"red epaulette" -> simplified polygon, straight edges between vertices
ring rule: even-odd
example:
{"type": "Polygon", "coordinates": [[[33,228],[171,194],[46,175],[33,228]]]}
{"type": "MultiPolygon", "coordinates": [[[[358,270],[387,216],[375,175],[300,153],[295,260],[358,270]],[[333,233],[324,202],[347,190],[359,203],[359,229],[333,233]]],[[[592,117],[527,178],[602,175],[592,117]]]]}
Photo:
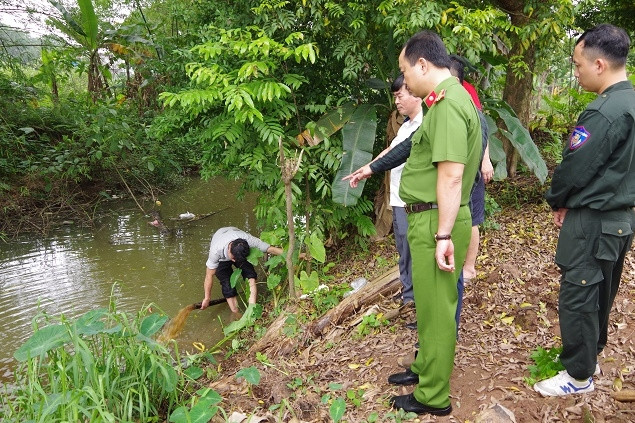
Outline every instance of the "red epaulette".
{"type": "Polygon", "coordinates": [[[444,88],[443,91],[442,89],[438,95],[435,91],[432,91],[425,99],[425,103],[428,108],[429,108],[434,104],[440,101],[445,97],[446,91],[444,88]]]}

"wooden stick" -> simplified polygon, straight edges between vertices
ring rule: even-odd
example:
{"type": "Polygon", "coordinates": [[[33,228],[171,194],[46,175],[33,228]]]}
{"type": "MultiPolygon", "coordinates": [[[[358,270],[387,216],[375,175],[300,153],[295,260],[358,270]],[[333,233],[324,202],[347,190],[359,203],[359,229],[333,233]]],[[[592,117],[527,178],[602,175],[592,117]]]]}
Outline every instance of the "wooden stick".
{"type": "MultiPolygon", "coordinates": [[[[226,299],[224,298],[220,298],[212,300],[209,302],[209,306],[220,304],[226,302],[226,299]]],[[[200,303],[196,303],[193,305],[195,309],[200,309],[202,305],[202,302],[198,302],[200,303]]]]}

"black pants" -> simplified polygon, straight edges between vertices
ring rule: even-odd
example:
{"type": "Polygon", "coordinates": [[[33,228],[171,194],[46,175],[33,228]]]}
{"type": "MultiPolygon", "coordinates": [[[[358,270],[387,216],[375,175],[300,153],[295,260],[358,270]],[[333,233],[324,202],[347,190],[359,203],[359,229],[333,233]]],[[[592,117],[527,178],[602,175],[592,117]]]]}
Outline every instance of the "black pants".
{"type": "Polygon", "coordinates": [[[220,261],[216,271],[216,275],[220,281],[223,297],[228,298],[236,297],[238,294],[236,288],[231,286],[230,280],[235,268],[240,268],[242,276],[245,280],[252,279],[250,278],[257,279],[257,274],[253,265],[246,260],[239,265],[232,261],[220,261]]]}
{"type": "Polygon", "coordinates": [[[559,314],[563,348],[560,359],[570,375],[577,379],[585,379],[593,374],[597,360],[597,355],[606,347],[608,330],[609,314],[619,287],[625,256],[630,249],[632,241],[635,216],[631,209],[605,212],[586,209],[572,209],[567,212],[559,238],[556,260],[562,271],[562,275],[559,299],[559,314]]]}

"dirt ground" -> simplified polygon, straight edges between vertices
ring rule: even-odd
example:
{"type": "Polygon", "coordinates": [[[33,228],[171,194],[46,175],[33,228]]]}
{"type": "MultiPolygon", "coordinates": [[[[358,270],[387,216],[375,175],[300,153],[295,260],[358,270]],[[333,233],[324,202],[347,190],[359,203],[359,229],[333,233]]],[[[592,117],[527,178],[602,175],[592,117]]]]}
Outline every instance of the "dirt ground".
{"type": "MultiPolygon", "coordinates": [[[[225,399],[221,405],[228,415],[235,411],[258,416],[264,421],[305,422],[328,422],[330,405],[335,398],[346,400],[346,410],[342,418],[345,422],[405,421],[476,422],[478,414],[498,403],[512,412],[516,422],[635,422],[635,403],[614,401],[610,393],[617,389],[635,389],[635,318],[635,259],[631,253],[627,257],[621,287],[612,312],[608,345],[599,360],[603,375],[595,378],[595,390],[592,394],[555,398],[543,398],[524,382],[531,360],[529,355],[538,345],[547,348],[559,345],[557,307],[559,271],[552,261],[558,236],[548,209],[544,204],[505,210],[494,217],[500,228],[488,230],[483,236],[477,265],[478,277],[466,287],[459,342],[456,349],[455,366],[451,381],[452,415],[445,417],[406,417],[389,408],[388,401],[391,396],[410,392],[412,387],[398,387],[388,384],[387,377],[393,373],[403,371],[397,360],[412,353],[417,334],[403,325],[414,319],[414,311],[401,315],[363,337],[358,336],[357,324],[370,307],[376,312],[387,313],[399,306],[389,298],[365,307],[342,324],[329,328],[321,338],[304,337],[284,353],[263,351],[270,363],[266,366],[252,355],[235,355],[219,364],[223,378],[210,383],[225,399]],[[259,369],[263,380],[252,388],[235,380],[235,372],[252,365],[259,369]]],[[[395,259],[396,252],[389,239],[373,243],[361,262],[354,256],[335,273],[337,283],[348,283],[358,276],[374,277],[386,269],[374,271],[382,263],[395,259]]]]}

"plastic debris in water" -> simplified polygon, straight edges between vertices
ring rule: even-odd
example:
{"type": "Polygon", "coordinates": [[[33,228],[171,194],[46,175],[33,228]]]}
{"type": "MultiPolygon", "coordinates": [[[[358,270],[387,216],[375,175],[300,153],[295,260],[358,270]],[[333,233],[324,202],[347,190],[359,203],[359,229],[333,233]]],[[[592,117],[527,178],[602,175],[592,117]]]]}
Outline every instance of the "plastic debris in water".
{"type": "Polygon", "coordinates": [[[183,213],[179,215],[179,218],[182,219],[191,219],[195,217],[195,214],[191,213],[188,211],[185,213],[183,213]]]}

